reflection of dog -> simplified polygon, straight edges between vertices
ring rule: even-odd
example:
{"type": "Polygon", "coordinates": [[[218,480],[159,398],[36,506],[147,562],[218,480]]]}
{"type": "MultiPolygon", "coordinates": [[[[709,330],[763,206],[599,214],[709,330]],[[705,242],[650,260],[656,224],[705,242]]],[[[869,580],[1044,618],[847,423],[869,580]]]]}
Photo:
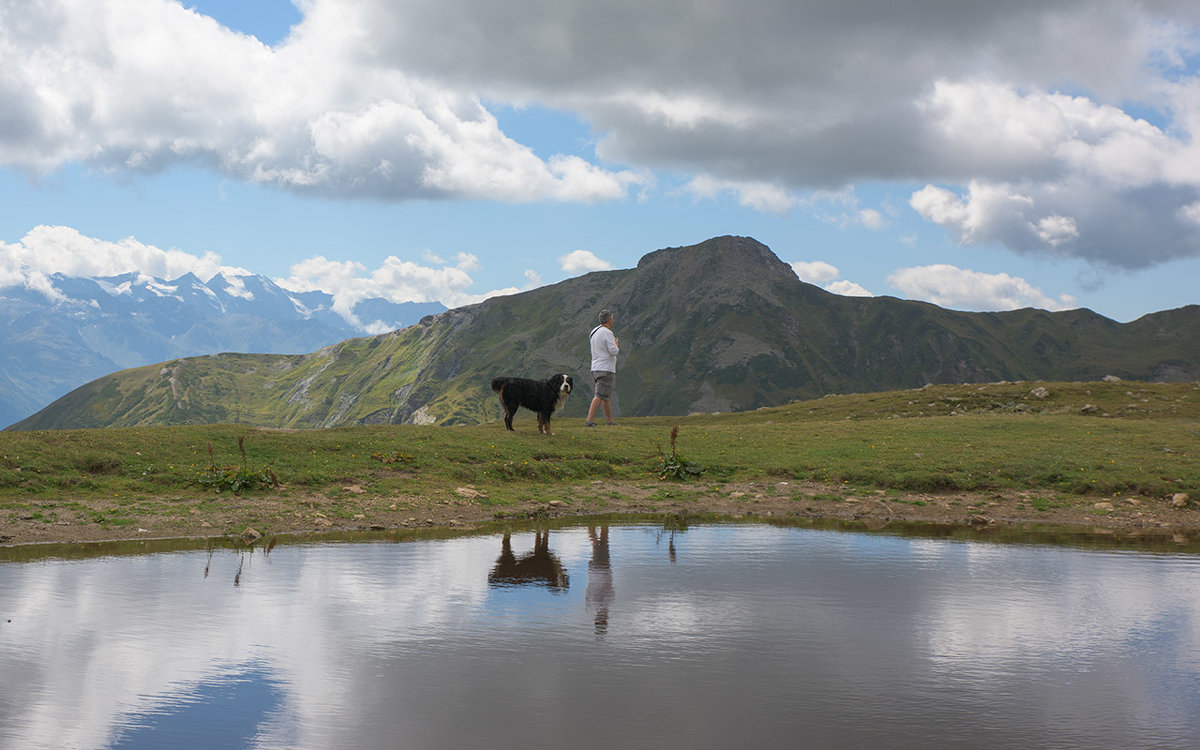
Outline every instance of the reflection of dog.
{"type": "Polygon", "coordinates": [[[549,548],[549,530],[535,532],[535,542],[533,551],[518,558],[514,554],[509,533],[504,533],[502,541],[502,552],[488,578],[490,585],[497,586],[542,585],[557,593],[565,592],[569,585],[569,575],[559,559],[549,548]]]}
{"type": "Polygon", "coordinates": [[[564,404],[573,387],[572,378],[566,374],[557,374],[544,381],[513,377],[498,377],[491,382],[492,389],[497,393],[504,410],[504,419],[507,430],[513,430],[512,422],[515,414],[520,407],[524,407],[537,413],[538,430],[548,435],[552,434],[550,427],[551,414],[564,404]]]}

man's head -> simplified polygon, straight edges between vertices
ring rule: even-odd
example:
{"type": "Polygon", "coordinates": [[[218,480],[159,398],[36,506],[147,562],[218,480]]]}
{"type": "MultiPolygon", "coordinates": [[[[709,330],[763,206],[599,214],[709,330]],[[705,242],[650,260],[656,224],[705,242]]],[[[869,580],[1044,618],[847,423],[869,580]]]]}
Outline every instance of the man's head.
{"type": "Polygon", "coordinates": [[[599,323],[602,325],[609,325],[613,320],[613,315],[611,311],[607,309],[602,309],[599,314],[599,323]]]}

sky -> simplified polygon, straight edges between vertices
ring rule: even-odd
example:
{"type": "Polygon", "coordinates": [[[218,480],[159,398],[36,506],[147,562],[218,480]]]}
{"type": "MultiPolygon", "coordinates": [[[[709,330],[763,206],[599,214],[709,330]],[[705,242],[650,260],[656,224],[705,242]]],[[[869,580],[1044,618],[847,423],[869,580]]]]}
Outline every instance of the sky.
{"type": "Polygon", "coordinates": [[[346,304],[367,297],[461,305],[557,282],[589,271],[633,267],[644,253],[724,235],[750,236],[766,244],[802,278],[838,294],[892,296],[963,310],[1088,308],[1120,322],[1200,301],[1200,4],[1190,0],[754,0],[508,0],[0,0],[0,285],[45,288],[47,274],[112,275],[134,271],[158,277],[256,272],[299,292],[322,288],[346,304]]]}

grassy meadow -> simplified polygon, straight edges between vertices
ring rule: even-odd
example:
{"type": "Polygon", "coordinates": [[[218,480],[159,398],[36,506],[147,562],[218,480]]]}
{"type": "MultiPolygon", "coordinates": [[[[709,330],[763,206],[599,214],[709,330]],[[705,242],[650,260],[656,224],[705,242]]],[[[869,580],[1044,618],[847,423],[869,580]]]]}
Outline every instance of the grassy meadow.
{"type": "Polygon", "coordinates": [[[787,499],[807,508],[814,499],[868,492],[900,500],[914,493],[1032,492],[1034,509],[1124,496],[1159,498],[1185,492],[1200,500],[1200,386],[1193,384],[1121,383],[1019,383],[954,385],[872,394],[840,395],[745,413],[621,419],[619,426],[586,428],[574,419],[556,419],[554,437],[538,435],[532,415],[522,410],[511,433],[500,422],[464,427],[376,426],[290,431],[228,425],[21,432],[0,432],[0,540],[100,538],[156,521],[150,530],[159,535],[240,533],[248,524],[266,533],[287,528],[377,524],[388,526],[426,516],[430,508],[452,506],[461,516],[499,516],[534,499],[570,508],[586,495],[593,511],[636,487],[645,507],[666,496],[727,495],[745,483],[786,489],[787,499]]]}

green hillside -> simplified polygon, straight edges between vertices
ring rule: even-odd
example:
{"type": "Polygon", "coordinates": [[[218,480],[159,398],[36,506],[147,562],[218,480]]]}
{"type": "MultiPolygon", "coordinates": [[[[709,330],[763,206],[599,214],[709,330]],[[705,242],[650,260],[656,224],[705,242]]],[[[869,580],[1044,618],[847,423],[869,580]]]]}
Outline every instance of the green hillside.
{"type": "Polygon", "coordinates": [[[971,383],[1029,380],[1089,381],[1112,375],[1127,379],[1176,381],[1200,377],[1200,306],[1188,306],[1122,325],[1086,310],[1053,313],[1029,309],[1000,313],[964,313],[895,298],[843,298],[802,282],[767,247],[750,238],[720,237],[690,247],[662,249],[644,256],[636,268],[593,273],[525,293],[492,299],[421,320],[420,324],[380,336],[352,339],[307,355],[217,355],[181,359],[108,375],[73,392],[12,429],[40,429],[232,422],[283,428],[395,423],[472,424],[498,419],[499,409],[488,383],[497,374],[544,378],[555,372],[571,373],[579,387],[559,417],[581,417],[591,394],[587,336],[601,307],[614,309],[622,351],[617,382],[617,413],[634,416],[744,411],[823,395],[921,387],[928,383],[971,383]]]}

